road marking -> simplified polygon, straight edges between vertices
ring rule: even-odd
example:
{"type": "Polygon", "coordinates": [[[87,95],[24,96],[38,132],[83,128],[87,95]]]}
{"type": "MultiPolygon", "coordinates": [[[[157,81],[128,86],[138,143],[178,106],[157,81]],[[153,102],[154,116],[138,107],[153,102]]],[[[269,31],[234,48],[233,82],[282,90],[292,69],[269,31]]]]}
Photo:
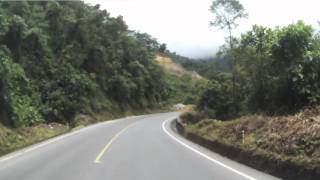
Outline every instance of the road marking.
{"type": "MultiPolygon", "coordinates": [[[[28,147],[16,151],[2,157],[0,157],[0,163],[7,161],[25,154],[29,152],[33,151],[48,145],[62,140],[69,137],[73,136],[82,132],[83,131],[96,127],[96,126],[109,124],[114,122],[117,120],[112,120],[108,121],[91,125],[69,133],[61,135],[45,141],[38,144],[32,145],[28,147]]],[[[122,118],[125,119],[127,119],[126,118],[122,118]]],[[[130,117],[126,117],[128,118],[130,117]]]]}
{"type": "Polygon", "coordinates": [[[189,145],[186,144],[170,133],[165,127],[165,126],[169,120],[170,121],[174,119],[174,117],[173,117],[166,120],[162,123],[162,128],[165,133],[173,139],[185,147],[201,156],[219,165],[236,173],[250,180],[257,180],[257,179],[250,176],[231,167],[226,165],[219,161],[205,154],[194,148],[189,145]]]}
{"type": "Polygon", "coordinates": [[[96,158],[94,162],[94,163],[98,164],[101,163],[101,159],[106,152],[111,146],[114,141],[125,131],[130,128],[133,124],[136,124],[134,123],[131,124],[127,126],[112,137],[112,138],[108,143],[101,151],[96,158]]]}

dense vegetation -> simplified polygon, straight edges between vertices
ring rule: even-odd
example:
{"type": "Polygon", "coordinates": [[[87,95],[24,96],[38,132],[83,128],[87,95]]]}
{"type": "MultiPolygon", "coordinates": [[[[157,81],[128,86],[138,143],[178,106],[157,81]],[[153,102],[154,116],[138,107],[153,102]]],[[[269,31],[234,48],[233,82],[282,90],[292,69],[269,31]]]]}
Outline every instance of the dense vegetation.
{"type": "Polygon", "coordinates": [[[204,91],[206,91],[209,82],[205,79],[197,80],[199,79],[192,79],[191,75],[186,74],[181,76],[182,77],[177,77],[176,75],[168,74],[166,76],[166,81],[168,85],[168,100],[169,104],[182,103],[188,105],[192,105],[197,103],[200,99],[200,98],[204,91]]]}
{"type": "Polygon", "coordinates": [[[236,95],[235,93],[235,102],[232,98],[232,78],[231,73],[219,73],[212,78],[210,87],[204,94],[199,104],[199,108],[209,113],[213,117],[221,119],[228,119],[248,112],[285,113],[290,113],[305,107],[319,105],[320,103],[320,61],[319,57],[320,43],[319,34],[310,26],[300,21],[287,27],[272,29],[260,26],[254,26],[252,30],[242,35],[240,38],[235,40],[233,48],[225,48],[222,54],[227,58],[232,56],[235,60],[234,66],[236,95]]]}
{"type": "Polygon", "coordinates": [[[121,17],[111,17],[106,10],[100,10],[98,6],[90,6],[78,1],[69,2],[55,1],[43,1],[35,2],[24,1],[20,2],[0,2],[0,121],[7,126],[17,127],[33,125],[43,122],[55,122],[73,124],[75,115],[82,113],[92,113],[104,111],[120,112],[137,109],[153,108],[161,105],[168,97],[167,85],[163,71],[153,60],[155,51],[165,51],[165,45],[161,45],[146,34],[130,31],[121,17]]]}
{"type": "Polygon", "coordinates": [[[196,60],[177,55],[167,51],[167,55],[189,70],[197,72],[210,80],[198,103],[198,108],[203,112],[210,117],[224,120],[233,118],[250,113],[265,113],[271,115],[293,113],[305,107],[315,106],[320,104],[320,61],[319,57],[320,43],[319,33],[311,26],[300,21],[285,27],[273,29],[256,25],[249,31],[243,34],[238,38],[232,37],[232,47],[228,44],[223,46],[215,58],[204,60],[196,60]]]}
{"type": "Polygon", "coordinates": [[[189,59],[180,55],[171,56],[176,53],[169,52],[171,51],[166,50],[166,53],[158,53],[156,57],[156,62],[164,68],[165,72],[165,78],[167,86],[167,90],[168,98],[167,103],[170,104],[182,103],[187,105],[196,104],[204,91],[207,89],[208,83],[208,79],[204,78],[194,71],[195,70],[190,71],[186,68],[181,65],[180,58],[185,59],[189,59]]]}
{"type": "Polygon", "coordinates": [[[271,115],[292,113],[306,107],[315,106],[320,105],[320,33],[316,31],[312,26],[306,24],[302,21],[280,28],[278,27],[274,29],[256,25],[249,31],[243,34],[239,38],[233,37],[233,30],[237,27],[239,18],[244,18],[248,16],[240,2],[236,0],[215,0],[210,9],[214,15],[214,21],[209,24],[228,31],[226,45],[222,46],[217,54],[217,58],[205,61],[194,61],[174,55],[179,62],[188,69],[196,71],[211,80],[207,88],[202,95],[198,104],[198,109],[210,117],[223,120],[230,119],[249,113],[263,113],[271,115]]]}
{"type": "Polygon", "coordinates": [[[243,34],[239,38],[233,37],[233,31],[237,26],[238,19],[248,16],[239,0],[214,0],[210,9],[215,17],[211,25],[227,31],[226,44],[222,46],[216,60],[206,61],[192,61],[188,59],[181,60],[183,65],[199,72],[207,72],[206,77],[210,80],[197,105],[198,111],[185,112],[181,117],[182,121],[176,126],[179,132],[186,137],[195,142],[232,159],[285,179],[319,179],[320,169],[319,163],[320,135],[319,131],[320,85],[320,32],[313,27],[301,21],[282,27],[272,28],[254,25],[251,30],[243,34]],[[217,66],[217,62],[226,64],[227,69],[217,66]],[[208,66],[215,66],[209,71],[205,71],[208,66]]]}

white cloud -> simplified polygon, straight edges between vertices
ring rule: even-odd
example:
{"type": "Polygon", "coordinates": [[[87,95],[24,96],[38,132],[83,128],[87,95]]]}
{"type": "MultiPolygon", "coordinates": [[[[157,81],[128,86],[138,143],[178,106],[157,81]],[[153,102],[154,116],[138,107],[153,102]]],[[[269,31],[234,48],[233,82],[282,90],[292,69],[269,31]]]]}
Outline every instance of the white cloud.
{"type": "MultiPolygon", "coordinates": [[[[106,9],[113,16],[123,15],[130,29],[146,32],[157,38],[160,42],[167,43],[170,50],[176,51],[182,55],[194,57],[213,55],[219,46],[223,44],[224,40],[224,32],[209,28],[209,22],[212,16],[209,10],[212,0],[86,0],[84,1],[93,4],[101,3],[101,8],[106,9]]],[[[258,24],[273,27],[278,25],[283,26],[301,19],[310,24],[317,26],[317,21],[320,20],[320,12],[318,8],[320,4],[319,0],[241,0],[241,2],[249,13],[249,19],[242,22],[237,33],[243,32],[250,29],[253,24],[258,24]]]]}

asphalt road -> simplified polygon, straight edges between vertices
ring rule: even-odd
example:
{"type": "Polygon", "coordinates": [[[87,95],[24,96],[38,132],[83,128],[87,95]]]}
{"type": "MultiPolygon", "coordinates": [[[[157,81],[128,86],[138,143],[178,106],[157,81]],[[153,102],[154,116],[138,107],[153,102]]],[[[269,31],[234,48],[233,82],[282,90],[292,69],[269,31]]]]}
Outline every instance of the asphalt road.
{"type": "Polygon", "coordinates": [[[64,135],[19,151],[0,158],[0,180],[214,180],[271,179],[276,179],[276,178],[230,160],[220,156],[188,141],[173,132],[170,127],[170,122],[173,118],[178,116],[178,113],[163,113],[150,115],[126,118],[90,126],[70,134],[64,135]]]}

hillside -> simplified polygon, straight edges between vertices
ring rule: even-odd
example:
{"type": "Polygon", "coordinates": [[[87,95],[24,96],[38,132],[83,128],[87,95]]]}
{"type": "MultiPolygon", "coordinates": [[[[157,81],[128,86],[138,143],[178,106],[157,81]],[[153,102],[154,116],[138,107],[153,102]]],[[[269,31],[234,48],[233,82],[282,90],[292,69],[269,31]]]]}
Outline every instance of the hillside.
{"type": "Polygon", "coordinates": [[[104,112],[121,113],[129,111],[141,111],[154,108],[166,101],[167,97],[165,81],[165,75],[162,70],[152,59],[154,52],[146,47],[144,43],[131,32],[122,17],[111,17],[107,11],[99,9],[99,6],[91,6],[79,1],[72,2],[52,1],[34,2],[25,1],[21,2],[1,2],[0,7],[0,20],[1,24],[0,33],[0,122],[10,127],[31,126],[40,123],[55,122],[74,125],[76,115],[81,114],[91,114],[104,112]]]}
{"type": "Polygon", "coordinates": [[[225,58],[224,57],[220,57],[218,56],[209,58],[201,59],[194,59],[182,56],[172,52],[166,52],[165,55],[173,60],[173,62],[179,64],[185,69],[188,71],[197,73],[201,76],[205,78],[210,79],[220,73],[226,73],[231,72],[230,62],[225,58]]]}
{"type": "Polygon", "coordinates": [[[182,65],[175,62],[169,57],[163,55],[157,54],[155,59],[157,63],[163,67],[167,72],[178,76],[179,77],[183,76],[184,75],[188,75],[194,80],[200,80],[204,78],[197,73],[198,72],[186,70],[182,65]]]}
{"type": "Polygon", "coordinates": [[[193,105],[197,103],[202,93],[204,92],[208,85],[208,79],[204,78],[197,73],[196,72],[187,70],[178,63],[171,58],[166,55],[161,54],[157,53],[155,57],[155,62],[161,67],[162,67],[165,73],[165,81],[167,85],[168,100],[167,103],[171,104],[175,104],[182,103],[188,105],[193,105]]]}

